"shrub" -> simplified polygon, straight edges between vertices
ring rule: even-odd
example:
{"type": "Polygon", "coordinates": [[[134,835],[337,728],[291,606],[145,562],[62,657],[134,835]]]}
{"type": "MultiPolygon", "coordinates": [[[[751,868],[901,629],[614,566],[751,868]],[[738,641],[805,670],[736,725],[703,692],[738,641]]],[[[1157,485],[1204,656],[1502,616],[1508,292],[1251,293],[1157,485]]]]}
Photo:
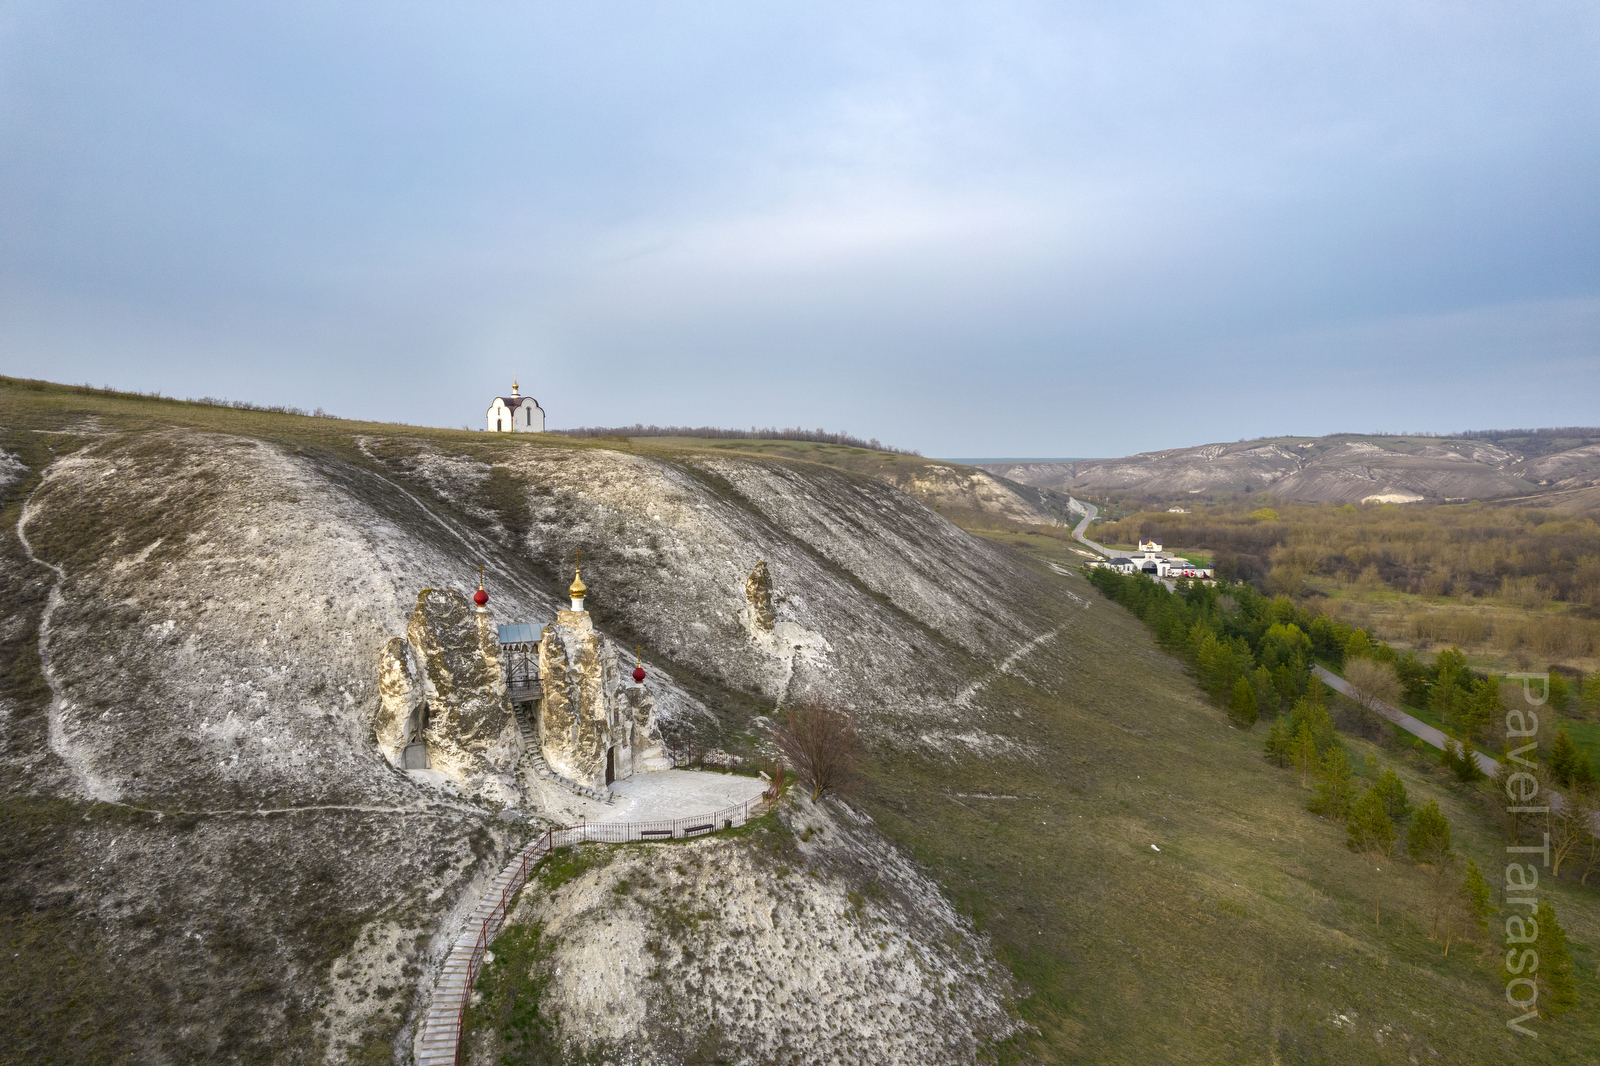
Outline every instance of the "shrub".
{"type": "Polygon", "coordinates": [[[809,698],[786,710],[775,732],[776,745],[810,791],[815,802],[830,793],[848,792],[860,782],[856,767],[860,750],[860,740],[852,714],[833,704],[816,698],[809,698]]]}

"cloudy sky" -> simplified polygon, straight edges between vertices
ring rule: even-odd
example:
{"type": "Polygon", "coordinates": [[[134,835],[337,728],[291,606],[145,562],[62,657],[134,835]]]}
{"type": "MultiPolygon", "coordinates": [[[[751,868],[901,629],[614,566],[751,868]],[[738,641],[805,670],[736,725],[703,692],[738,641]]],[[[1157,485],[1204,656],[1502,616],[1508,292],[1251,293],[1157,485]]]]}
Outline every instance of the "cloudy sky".
{"type": "Polygon", "coordinates": [[[1590,2],[1283,2],[683,3],[83,3],[0,0],[0,371],[70,382],[318,407],[349,417],[472,426],[516,374],[558,427],[633,423],[827,426],[944,456],[1097,456],[1269,434],[1596,424],[1600,414],[1600,7],[1590,2]]]}

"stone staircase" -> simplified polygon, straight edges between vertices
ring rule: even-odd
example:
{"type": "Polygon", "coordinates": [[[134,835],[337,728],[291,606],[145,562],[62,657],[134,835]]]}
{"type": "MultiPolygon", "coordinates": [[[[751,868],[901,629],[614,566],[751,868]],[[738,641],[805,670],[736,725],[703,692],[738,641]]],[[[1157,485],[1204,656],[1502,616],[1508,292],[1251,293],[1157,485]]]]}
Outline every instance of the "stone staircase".
{"type": "Polygon", "coordinates": [[[417,1047],[417,1066],[454,1066],[457,1062],[459,1028],[463,1008],[471,994],[474,957],[480,942],[491,942],[506,917],[501,900],[509,901],[522,886],[526,874],[548,854],[548,836],[541,836],[516,856],[489,885],[453,945],[440,973],[417,1047]]]}
{"type": "Polygon", "coordinates": [[[522,712],[516,711],[514,706],[514,711],[524,743],[524,760],[539,777],[551,781],[573,793],[613,805],[615,797],[609,790],[597,790],[570,780],[552,770],[543,758],[533,728],[522,712]]]}

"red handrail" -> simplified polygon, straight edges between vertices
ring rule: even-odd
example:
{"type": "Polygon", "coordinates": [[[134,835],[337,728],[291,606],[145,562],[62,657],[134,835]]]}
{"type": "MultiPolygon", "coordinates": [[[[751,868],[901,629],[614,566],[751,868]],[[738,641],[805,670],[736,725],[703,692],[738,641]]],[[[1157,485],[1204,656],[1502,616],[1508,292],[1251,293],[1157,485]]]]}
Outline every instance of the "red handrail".
{"type": "Polygon", "coordinates": [[[483,957],[505,919],[509,902],[527,882],[530,866],[548,856],[557,847],[595,840],[594,833],[599,832],[604,843],[649,842],[665,839],[682,839],[687,836],[733,827],[737,815],[739,825],[747,822],[753,806],[761,804],[765,799],[722,808],[710,814],[678,819],[640,822],[585,822],[557,829],[547,829],[542,840],[522,850],[516,874],[503,888],[493,910],[481,919],[478,937],[470,954],[456,1019],[455,1063],[460,1066],[463,1052],[462,1042],[465,1014],[483,957]],[[558,833],[563,836],[559,845],[555,837],[558,833]]]}

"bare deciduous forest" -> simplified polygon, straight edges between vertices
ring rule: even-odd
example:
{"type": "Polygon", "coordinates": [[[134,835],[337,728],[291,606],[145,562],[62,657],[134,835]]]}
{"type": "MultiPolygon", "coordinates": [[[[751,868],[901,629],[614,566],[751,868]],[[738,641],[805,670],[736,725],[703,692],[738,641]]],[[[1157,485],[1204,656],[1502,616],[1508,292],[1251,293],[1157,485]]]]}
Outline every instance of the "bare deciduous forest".
{"type": "Polygon", "coordinates": [[[1566,665],[1590,673],[1600,662],[1600,526],[1595,515],[1481,504],[1333,505],[1255,499],[1191,506],[1193,513],[1141,512],[1094,528],[1097,539],[1106,544],[1134,544],[1141,536],[1160,539],[1168,549],[1205,551],[1213,560],[1219,577],[1248,581],[1265,591],[1319,603],[1329,616],[1369,629],[1395,645],[1423,651],[1456,644],[1484,666],[1566,665]]]}

